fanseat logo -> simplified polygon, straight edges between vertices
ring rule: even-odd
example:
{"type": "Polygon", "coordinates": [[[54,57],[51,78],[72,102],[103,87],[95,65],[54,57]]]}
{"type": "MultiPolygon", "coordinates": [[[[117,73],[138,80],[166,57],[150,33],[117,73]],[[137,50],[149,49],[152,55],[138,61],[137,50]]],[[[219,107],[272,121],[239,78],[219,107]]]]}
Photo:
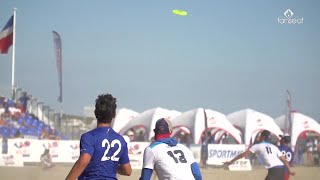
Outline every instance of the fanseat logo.
{"type": "Polygon", "coordinates": [[[284,14],[288,19],[293,16],[294,13],[289,9],[287,9],[284,13],[284,14]]]}
{"type": "Polygon", "coordinates": [[[278,24],[302,24],[304,22],[304,18],[303,17],[299,18],[292,18],[294,14],[292,10],[288,9],[283,13],[285,17],[285,18],[278,17],[278,24]]]}

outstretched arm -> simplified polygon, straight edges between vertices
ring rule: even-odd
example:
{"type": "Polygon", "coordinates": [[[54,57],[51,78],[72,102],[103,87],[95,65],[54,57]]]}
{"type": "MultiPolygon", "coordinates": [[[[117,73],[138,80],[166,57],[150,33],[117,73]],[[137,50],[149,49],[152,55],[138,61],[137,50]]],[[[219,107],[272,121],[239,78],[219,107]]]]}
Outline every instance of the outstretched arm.
{"type": "Polygon", "coordinates": [[[234,158],[230,161],[229,162],[225,162],[224,165],[228,166],[232,164],[236,161],[244,157],[246,158],[247,157],[253,153],[249,150],[246,150],[246,151],[240,154],[234,158]]]}

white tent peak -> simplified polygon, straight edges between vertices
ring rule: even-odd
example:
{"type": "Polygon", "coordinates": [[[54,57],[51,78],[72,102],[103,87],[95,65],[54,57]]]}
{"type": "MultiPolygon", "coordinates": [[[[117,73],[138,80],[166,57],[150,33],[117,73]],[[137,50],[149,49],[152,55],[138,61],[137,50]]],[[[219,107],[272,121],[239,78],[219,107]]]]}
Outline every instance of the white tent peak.
{"type": "Polygon", "coordinates": [[[173,111],[159,107],[151,109],[150,109],[143,112],[137,116],[135,118],[125,125],[120,132],[120,134],[124,134],[125,133],[130,129],[134,127],[140,126],[145,128],[147,133],[148,139],[148,140],[152,138],[154,136],[154,132],[152,130],[154,127],[157,120],[161,118],[166,118],[170,120],[174,119],[177,116],[181,114],[181,113],[177,111],[173,111]]]}
{"type": "Polygon", "coordinates": [[[119,132],[127,123],[135,118],[139,113],[130,109],[124,108],[122,108],[118,110],[115,118],[112,122],[112,128],[117,132],[119,132]]]}
{"type": "MultiPolygon", "coordinates": [[[[291,141],[292,149],[294,150],[296,144],[299,136],[300,136],[301,133],[309,131],[318,133],[319,135],[320,133],[320,126],[318,122],[312,118],[301,113],[297,112],[292,112],[291,115],[292,124],[291,137],[291,141]]],[[[275,119],[275,122],[282,128],[284,128],[285,124],[285,115],[282,115],[275,119]]]]}
{"type": "MultiPolygon", "coordinates": [[[[183,113],[179,116],[176,117],[172,122],[172,126],[175,128],[188,128],[188,129],[193,137],[194,141],[194,143],[198,144],[201,140],[201,136],[205,129],[205,120],[204,109],[202,108],[196,108],[183,113]]],[[[212,129],[213,128],[224,130],[228,132],[240,143],[241,143],[241,137],[239,131],[231,125],[222,113],[208,109],[206,109],[208,128],[212,129]]]]}
{"type": "Polygon", "coordinates": [[[244,141],[246,145],[251,145],[249,144],[253,143],[255,137],[259,131],[263,130],[267,130],[274,134],[275,136],[279,138],[279,135],[283,134],[281,130],[278,125],[274,122],[273,118],[267,115],[252,109],[243,109],[245,110],[240,110],[235,112],[228,115],[227,114],[227,119],[234,125],[241,129],[244,135],[244,141]]]}

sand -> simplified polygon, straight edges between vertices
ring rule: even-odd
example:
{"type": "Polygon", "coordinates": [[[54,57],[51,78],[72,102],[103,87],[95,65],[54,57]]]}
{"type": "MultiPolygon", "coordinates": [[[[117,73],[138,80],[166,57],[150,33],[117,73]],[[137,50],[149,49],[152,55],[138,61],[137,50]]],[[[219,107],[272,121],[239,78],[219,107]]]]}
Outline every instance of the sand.
{"type": "MultiPolygon", "coordinates": [[[[27,166],[23,167],[0,167],[0,180],[60,180],[64,179],[70,170],[72,166],[57,166],[49,170],[42,170],[41,168],[34,166],[27,166]]],[[[253,180],[264,179],[267,171],[262,167],[254,167],[253,171],[230,171],[222,169],[215,169],[211,168],[205,169],[201,169],[202,174],[204,179],[209,180],[253,180]]],[[[296,176],[289,178],[292,180],[313,180],[320,179],[320,167],[295,167],[296,176]]],[[[140,170],[134,170],[131,177],[119,176],[119,180],[138,180],[140,176],[140,170]]]]}

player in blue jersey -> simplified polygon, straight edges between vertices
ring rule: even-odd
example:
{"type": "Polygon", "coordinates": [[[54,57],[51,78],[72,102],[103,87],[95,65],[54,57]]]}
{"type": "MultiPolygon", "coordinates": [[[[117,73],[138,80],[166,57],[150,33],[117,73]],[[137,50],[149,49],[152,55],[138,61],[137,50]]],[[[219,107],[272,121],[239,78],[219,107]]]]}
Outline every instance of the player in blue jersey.
{"type": "MultiPolygon", "coordinates": [[[[294,154],[292,150],[289,146],[289,145],[291,141],[291,137],[289,135],[285,135],[281,137],[280,143],[281,143],[279,147],[278,147],[279,149],[286,158],[290,165],[292,165],[293,160],[293,156],[294,154]]],[[[290,174],[288,168],[285,167],[284,178],[284,180],[289,180],[290,174]]]]}
{"type": "Polygon", "coordinates": [[[122,136],[115,132],[110,126],[111,122],[115,116],[117,107],[116,103],[116,99],[110,94],[102,94],[96,99],[95,110],[94,112],[97,119],[97,128],[94,129],[86,133],[82,134],[80,141],[80,156],[67,176],[66,180],[74,180],[78,178],[78,180],[84,180],[88,179],[93,180],[98,180],[105,179],[103,180],[117,179],[117,173],[123,175],[130,176],[132,171],[128,155],[128,151],[127,144],[122,136]]]}
{"type": "Polygon", "coordinates": [[[195,160],[192,152],[187,147],[183,145],[178,143],[176,139],[170,137],[172,131],[168,120],[161,118],[156,123],[154,131],[155,133],[155,141],[151,145],[146,148],[144,152],[143,163],[143,168],[141,174],[140,180],[150,180],[154,169],[159,180],[201,180],[202,178],[199,166],[195,160]]]}

